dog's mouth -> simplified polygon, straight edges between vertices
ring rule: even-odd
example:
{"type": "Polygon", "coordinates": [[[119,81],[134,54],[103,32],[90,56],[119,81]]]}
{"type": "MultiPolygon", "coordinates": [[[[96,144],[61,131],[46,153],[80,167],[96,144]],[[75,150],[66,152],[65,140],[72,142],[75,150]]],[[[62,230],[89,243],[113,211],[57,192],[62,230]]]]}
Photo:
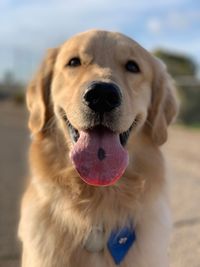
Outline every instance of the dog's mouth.
{"type": "Polygon", "coordinates": [[[80,176],[87,184],[99,186],[106,186],[114,184],[123,174],[128,164],[129,159],[128,155],[128,151],[124,147],[128,140],[131,131],[136,124],[138,119],[136,118],[133,123],[128,130],[122,133],[116,133],[110,129],[102,125],[98,125],[92,128],[84,130],[78,130],[72,125],[68,119],[66,114],[63,109],[60,109],[60,113],[66,125],[70,135],[73,145],[70,152],[70,157],[74,165],[80,176]]]}
{"type": "MultiPolygon", "coordinates": [[[[62,119],[64,120],[67,127],[72,141],[75,143],[77,142],[80,136],[80,132],[74,127],[73,126],[68,119],[66,115],[66,114],[63,109],[60,109],[62,115],[62,119]]],[[[125,131],[119,134],[118,133],[120,142],[123,147],[126,145],[129,138],[131,132],[133,128],[135,128],[137,125],[139,120],[139,116],[137,116],[132,124],[127,131],[125,131]]],[[[106,127],[99,125],[95,127],[92,129],[96,129],[100,131],[100,132],[104,130],[102,129],[106,129],[106,127]]],[[[112,131],[111,129],[110,131],[112,131]]]]}

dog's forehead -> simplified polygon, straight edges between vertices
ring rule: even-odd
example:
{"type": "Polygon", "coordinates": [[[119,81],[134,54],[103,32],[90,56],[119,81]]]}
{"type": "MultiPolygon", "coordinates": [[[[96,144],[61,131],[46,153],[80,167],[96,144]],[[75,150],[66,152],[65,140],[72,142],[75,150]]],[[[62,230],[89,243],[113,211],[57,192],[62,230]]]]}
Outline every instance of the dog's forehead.
{"type": "Polygon", "coordinates": [[[98,30],[89,30],[91,31],[84,32],[74,36],[69,39],[61,46],[60,51],[57,58],[57,65],[61,66],[65,65],[67,61],[74,57],[79,57],[84,58],[89,61],[94,59],[101,61],[106,58],[106,60],[116,59],[122,61],[133,59],[140,61],[147,62],[152,62],[152,57],[149,52],[139,45],[136,41],[121,33],[115,32],[106,31],[98,30]]]}
{"type": "Polygon", "coordinates": [[[72,46],[76,44],[78,45],[82,44],[87,45],[96,44],[98,43],[103,44],[120,45],[124,45],[129,46],[127,45],[132,45],[136,42],[130,38],[122,34],[117,32],[113,32],[98,30],[92,30],[90,31],[84,32],[76,35],[72,37],[68,40],[66,42],[64,45],[68,46],[72,46]]]}
{"type": "Polygon", "coordinates": [[[72,37],[63,44],[61,50],[63,53],[66,52],[71,52],[75,51],[80,52],[86,52],[84,53],[90,52],[96,50],[101,51],[102,49],[104,50],[117,49],[126,50],[143,49],[139,44],[130,38],[122,34],[117,32],[113,32],[97,30],[92,30],[90,31],[84,32],[79,34],[72,37]]]}

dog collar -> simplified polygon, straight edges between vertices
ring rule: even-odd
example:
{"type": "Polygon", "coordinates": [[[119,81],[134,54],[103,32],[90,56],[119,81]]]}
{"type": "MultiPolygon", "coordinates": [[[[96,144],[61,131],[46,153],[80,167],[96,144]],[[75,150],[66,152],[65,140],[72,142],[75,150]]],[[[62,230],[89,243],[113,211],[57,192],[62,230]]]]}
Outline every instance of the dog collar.
{"type": "Polygon", "coordinates": [[[133,227],[125,227],[121,229],[117,229],[117,230],[112,232],[107,243],[107,246],[110,253],[116,265],[118,265],[123,261],[127,254],[129,250],[132,246],[134,243],[136,239],[136,235],[134,230],[133,227]]]}
{"type": "MultiPolygon", "coordinates": [[[[132,246],[136,240],[136,236],[135,231],[132,225],[131,226],[122,228],[119,228],[111,232],[111,233],[107,242],[107,247],[116,265],[118,265],[123,261],[127,254],[129,250],[132,246]]],[[[85,247],[87,251],[92,252],[98,252],[102,251],[105,246],[104,239],[104,231],[102,226],[98,226],[93,228],[85,243],[84,247],[85,247]]]]}

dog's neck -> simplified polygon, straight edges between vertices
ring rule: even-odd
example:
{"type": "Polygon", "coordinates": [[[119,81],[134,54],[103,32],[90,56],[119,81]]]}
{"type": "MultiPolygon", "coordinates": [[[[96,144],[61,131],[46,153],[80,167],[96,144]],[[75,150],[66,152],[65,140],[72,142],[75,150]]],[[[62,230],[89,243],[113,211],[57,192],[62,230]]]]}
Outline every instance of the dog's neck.
{"type": "Polygon", "coordinates": [[[132,246],[136,240],[136,233],[133,226],[131,222],[129,222],[126,226],[122,228],[114,229],[109,236],[108,239],[105,236],[105,231],[102,225],[94,227],[92,229],[86,240],[84,242],[84,247],[88,252],[95,253],[100,252],[107,247],[109,252],[111,255],[114,261],[117,265],[121,263],[124,259],[129,250],[132,246]]]}

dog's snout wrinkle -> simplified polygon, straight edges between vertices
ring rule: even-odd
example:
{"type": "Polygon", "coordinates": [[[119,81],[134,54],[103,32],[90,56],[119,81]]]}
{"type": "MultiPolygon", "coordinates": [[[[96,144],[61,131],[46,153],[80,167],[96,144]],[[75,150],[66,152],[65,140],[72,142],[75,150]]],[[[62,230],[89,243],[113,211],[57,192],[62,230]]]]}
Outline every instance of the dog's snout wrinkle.
{"type": "Polygon", "coordinates": [[[83,102],[92,110],[97,113],[100,113],[109,112],[118,107],[121,105],[122,97],[119,87],[113,83],[99,82],[93,82],[85,93],[83,97],[83,102]]]}

